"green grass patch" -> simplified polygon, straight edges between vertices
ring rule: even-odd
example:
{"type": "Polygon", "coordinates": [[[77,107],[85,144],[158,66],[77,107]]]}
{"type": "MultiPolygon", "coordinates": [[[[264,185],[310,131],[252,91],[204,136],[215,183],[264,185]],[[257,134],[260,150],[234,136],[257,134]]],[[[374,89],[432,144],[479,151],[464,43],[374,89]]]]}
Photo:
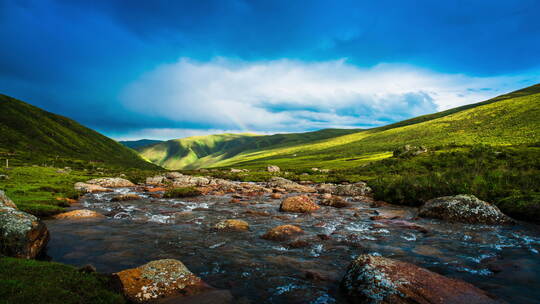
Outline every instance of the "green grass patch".
{"type": "Polygon", "coordinates": [[[67,304],[119,303],[125,303],[122,296],[112,291],[109,279],[105,276],[94,273],[89,274],[80,272],[74,267],[58,263],[0,257],[0,304],[50,303],[67,304]]]}
{"type": "Polygon", "coordinates": [[[193,187],[180,187],[178,188],[172,188],[168,190],[164,193],[164,198],[176,198],[193,197],[198,196],[202,194],[201,191],[193,187]]]}

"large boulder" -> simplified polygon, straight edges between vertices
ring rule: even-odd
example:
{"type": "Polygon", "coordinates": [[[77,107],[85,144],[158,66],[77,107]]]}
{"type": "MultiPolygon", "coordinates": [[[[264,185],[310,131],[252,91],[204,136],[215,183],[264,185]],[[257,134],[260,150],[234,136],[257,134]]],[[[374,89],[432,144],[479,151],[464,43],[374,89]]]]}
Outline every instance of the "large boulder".
{"type": "Polygon", "coordinates": [[[268,186],[276,188],[279,188],[284,189],[289,192],[294,192],[309,193],[316,192],[315,188],[311,187],[312,186],[301,185],[297,183],[287,179],[279,177],[272,177],[268,183],[268,186]]]}
{"type": "Polygon", "coordinates": [[[5,195],[4,191],[0,190],[0,207],[4,206],[6,207],[17,208],[15,204],[10,198],[5,195]]]}
{"type": "Polygon", "coordinates": [[[99,185],[85,183],[81,182],[77,182],[74,186],[75,190],[82,191],[88,193],[107,192],[113,191],[110,189],[106,188],[99,185]]]}
{"type": "Polygon", "coordinates": [[[85,183],[89,184],[98,185],[104,187],[112,188],[127,187],[134,187],[135,185],[130,181],[126,179],[120,178],[115,178],[107,177],[105,178],[98,178],[90,180],[85,183]]]}
{"type": "Polygon", "coordinates": [[[456,195],[436,198],[428,201],[419,209],[419,216],[424,217],[441,219],[454,222],[458,222],[474,224],[508,224],[513,222],[513,220],[504,214],[495,206],[479,199],[473,195],[456,195]]]}
{"type": "Polygon", "coordinates": [[[122,291],[126,298],[131,301],[137,303],[144,303],[161,298],[168,297],[190,296],[211,290],[213,289],[194,274],[180,261],[172,259],[164,259],[150,262],[137,268],[124,270],[115,274],[120,280],[122,287],[122,291]]]}
{"type": "Polygon", "coordinates": [[[13,206],[11,201],[6,196],[3,203],[0,203],[0,254],[8,256],[29,259],[34,258],[40,254],[45,247],[49,239],[49,233],[45,224],[35,216],[19,210],[13,206]]]}
{"type": "Polygon", "coordinates": [[[260,237],[261,238],[274,241],[281,241],[288,240],[295,236],[303,234],[304,232],[300,227],[293,225],[282,225],[273,228],[260,237]]]}
{"type": "Polygon", "coordinates": [[[362,182],[357,182],[357,183],[345,185],[325,184],[320,184],[317,188],[318,193],[329,193],[334,195],[345,196],[364,196],[370,194],[372,190],[366,183],[362,182]]]}
{"type": "Polygon", "coordinates": [[[342,281],[341,286],[352,303],[358,304],[362,303],[405,304],[413,303],[438,304],[453,304],[468,303],[472,304],[489,303],[501,303],[491,298],[487,293],[468,283],[443,276],[412,264],[378,256],[362,255],[351,263],[342,281]]]}
{"type": "Polygon", "coordinates": [[[296,196],[285,198],[282,202],[280,206],[280,211],[289,212],[302,213],[306,213],[315,211],[321,208],[306,195],[299,195],[301,196],[296,196]]]}

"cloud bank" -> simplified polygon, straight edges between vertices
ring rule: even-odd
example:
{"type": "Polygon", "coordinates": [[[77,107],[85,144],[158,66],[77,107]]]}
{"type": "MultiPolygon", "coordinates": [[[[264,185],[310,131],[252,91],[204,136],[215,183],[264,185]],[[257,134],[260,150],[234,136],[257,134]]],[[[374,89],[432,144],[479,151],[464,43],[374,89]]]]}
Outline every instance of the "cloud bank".
{"type": "Polygon", "coordinates": [[[533,80],[518,76],[474,77],[461,74],[443,74],[408,65],[392,64],[381,64],[368,68],[361,68],[348,63],[345,59],[320,62],[308,62],[284,59],[280,60],[248,62],[223,58],[218,58],[205,62],[182,58],[175,63],[160,66],[126,87],[120,97],[126,108],[150,116],[188,124],[211,124],[213,129],[251,131],[299,131],[333,127],[373,127],[474,102],[478,102],[524,86],[533,80]]]}

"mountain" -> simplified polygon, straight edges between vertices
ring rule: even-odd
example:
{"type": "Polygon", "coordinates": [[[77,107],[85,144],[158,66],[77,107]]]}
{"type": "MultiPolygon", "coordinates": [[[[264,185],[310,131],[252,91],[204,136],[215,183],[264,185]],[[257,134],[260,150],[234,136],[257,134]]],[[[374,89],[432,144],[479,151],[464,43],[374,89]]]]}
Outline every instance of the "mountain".
{"type": "Polygon", "coordinates": [[[197,136],[179,139],[171,140],[157,144],[136,149],[145,158],[154,163],[169,169],[192,169],[212,166],[220,161],[232,158],[246,151],[258,150],[263,150],[273,147],[287,147],[321,140],[352,133],[359,130],[326,129],[321,131],[302,133],[278,134],[266,136],[246,133],[242,134],[223,134],[203,136],[197,136]]]}
{"type": "Polygon", "coordinates": [[[0,94],[0,159],[4,154],[8,158],[25,163],[37,164],[64,161],[91,161],[104,164],[109,166],[148,169],[153,169],[158,167],[141,158],[136,152],[97,132],[83,126],[71,119],[45,111],[22,101],[0,94]]]}
{"type": "Polygon", "coordinates": [[[142,140],[126,141],[119,141],[119,143],[129,148],[135,149],[140,148],[146,146],[152,145],[163,142],[164,141],[159,140],[141,139],[142,140]]]}
{"type": "Polygon", "coordinates": [[[411,119],[381,127],[364,130],[322,130],[316,132],[262,136],[235,134],[203,136],[169,141],[140,149],[141,155],[153,162],[171,169],[187,169],[228,166],[243,167],[261,167],[271,164],[286,167],[306,168],[317,167],[352,167],[366,162],[391,156],[393,150],[406,144],[421,145],[432,147],[449,147],[459,145],[488,144],[496,146],[503,145],[533,144],[540,142],[540,83],[527,88],[493,98],[489,100],[411,119]]]}

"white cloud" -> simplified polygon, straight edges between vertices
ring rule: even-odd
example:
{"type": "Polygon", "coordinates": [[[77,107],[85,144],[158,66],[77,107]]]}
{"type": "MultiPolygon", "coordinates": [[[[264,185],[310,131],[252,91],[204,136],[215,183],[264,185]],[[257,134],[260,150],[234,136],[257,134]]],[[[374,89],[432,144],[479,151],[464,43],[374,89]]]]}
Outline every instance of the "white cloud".
{"type": "Polygon", "coordinates": [[[210,125],[214,128],[223,130],[256,131],[294,131],[330,127],[355,127],[375,126],[483,100],[531,84],[533,80],[518,76],[475,77],[459,74],[443,74],[408,65],[382,64],[369,68],[360,68],[348,63],[345,59],[323,62],[309,62],[286,60],[248,62],[217,58],[208,62],[198,62],[183,57],[178,62],[161,66],[146,74],[126,88],[121,97],[125,105],[131,110],[153,116],[185,123],[210,125]]]}

